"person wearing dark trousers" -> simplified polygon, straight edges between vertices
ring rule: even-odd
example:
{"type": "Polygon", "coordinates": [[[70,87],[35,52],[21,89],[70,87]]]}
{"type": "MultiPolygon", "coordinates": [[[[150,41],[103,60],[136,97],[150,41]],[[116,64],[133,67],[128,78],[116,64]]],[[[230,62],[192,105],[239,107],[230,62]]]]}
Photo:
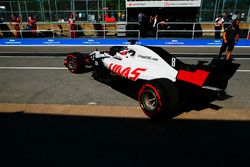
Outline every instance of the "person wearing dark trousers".
{"type": "Polygon", "coordinates": [[[153,36],[156,37],[157,28],[159,28],[157,26],[159,21],[158,20],[158,15],[156,14],[155,16],[151,16],[150,18],[150,22],[152,26],[153,27],[151,27],[153,32],[153,36]]]}
{"type": "Polygon", "coordinates": [[[226,56],[226,60],[230,61],[232,60],[231,56],[232,50],[233,52],[234,46],[238,43],[239,37],[239,30],[240,32],[239,25],[240,21],[237,17],[237,19],[233,20],[232,24],[228,26],[223,34],[223,40],[218,57],[220,59],[222,55],[222,53],[226,51],[227,49],[226,56]]]}
{"type": "Polygon", "coordinates": [[[146,29],[145,30],[146,26],[146,24],[147,20],[146,22],[147,18],[146,15],[144,13],[140,12],[138,15],[138,21],[139,25],[140,35],[142,38],[145,37],[145,33],[146,29]]]}

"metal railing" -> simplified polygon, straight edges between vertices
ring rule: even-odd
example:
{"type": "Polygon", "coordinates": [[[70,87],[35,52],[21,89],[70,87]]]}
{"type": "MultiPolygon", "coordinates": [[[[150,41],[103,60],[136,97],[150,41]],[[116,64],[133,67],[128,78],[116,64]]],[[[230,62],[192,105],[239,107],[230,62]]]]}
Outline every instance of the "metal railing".
{"type": "MultiPolygon", "coordinates": [[[[97,38],[112,38],[116,37],[121,38],[141,38],[140,25],[138,22],[126,22],[108,23],[102,22],[98,23],[82,22],[77,22],[75,30],[70,30],[70,25],[66,22],[55,22],[51,23],[37,23],[37,30],[26,30],[25,27],[28,23],[24,23],[20,26],[22,30],[14,30],[14,25],[13,27],[8,23],[0,23],[0,38],[16,37],[15,36],[16,33],[20,33],[20,38],[32,38],[31,33],[35,31],[37,36],[41,38],[45,37],[52,38],[71,38],[71,33],[76,33],[76,38],[82,38],[86,37],[97,38]],[[5,25],[5,29],[4,31],[3,25],[5,25]],[[13,29],[7,29],[11,27],[13,29]]],[[[203,23],[195,22],[161,22],[157,24],[156,29],[150,28],[151,25],[148,25],[148,36],[145,37],[160,38],[167,38],[169,37],[174,38],[178,37],[185,38],[190,38],[192,39],[201,37],[204,38],[209,38],[214,37],[215,32],[222,32],[225,30],[214,30],[214,22],[201,22],[203,23]]],[[[250,32],[250,23],[244,23],[244,34],[240,37],[248,39],[250,32]]],[[[224,24],[229,24],[228,22],[224,24]]]]}
{"type": "MultiPolygon", "coordinates": [[[[213,22],[167,22],[161,22],[157,24],[156,33],[156,39],[157,39],[162,36],[161,35],[161,34],[165,34],[166,35],[162,35],[164,37],[169,36],[174,37],[183,36],[181,37],[186,37],[186,36],[193,39],[197,37],[214,37],[216,32],[223,33],[224,31],[224,27],[231,24],[230,22],[226,22],[221,30],[215,30],[215,26],[213,22]],[[164,27],[166,28],[161,28],[164,27]]],[[[250,23],[247,23],[248,27],[243,29],[240,29],[244,31],[246,35],[243,37],[241,38],[246,38],[248,39],[250,32],[250,23]]]]}
{"type": "MultiPolygon", "coordinates": [[[[76,37],[78,38],[91,37],[95,38],[96,37],[100,38],[115,37],[115,36],[127,38],[128,37],[140,38],[139,23],[137,22],[126,22],[108,23],[102,22],[98,23],[82,22],[78,22],[75,26],[74,30],[70,30],[70,25],[66,22],[55,22],[51,23],[37,23],[37,30],[26,30],[25,28],[27,24],[27,23],[20,24],[21,30],[15,30],[14,27],[16,25],[11,25],[8,23],[1,23],[0,26],[0,37],[1,39],[1,34],[2,32],[2,37],[10,37],[10,36],[14,37],[16,33],[20,33],[20,37],[22,38],[26,38],[28,36],[24,35],[32,32],[35,31],[37,35],[37,37],[48,37],[48,35],[52,38],[71,38],[71,33],[76,33],[76,37]],[[5,25],[5,29],[9,30],[5,30],[1,29],[1,25],[5,25]],[[11,35],[8,35],[4,36],[4,34],[9,34],[7,33],[11,33],[11,35]],[[121,26],[124,28],[119,28],[121,26]],[[43,33],[47,33],[47,35],[45,34],[43,33]]],[[[30,36],[31,39],[34,36],[30,36]]]]}

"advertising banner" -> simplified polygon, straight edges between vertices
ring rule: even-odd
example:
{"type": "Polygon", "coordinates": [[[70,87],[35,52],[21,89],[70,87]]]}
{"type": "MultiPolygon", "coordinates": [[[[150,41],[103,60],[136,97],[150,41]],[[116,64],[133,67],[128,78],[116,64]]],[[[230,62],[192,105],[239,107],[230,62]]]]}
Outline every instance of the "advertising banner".
{"type": "MultiPolygon", "coordinates": [[[[80,39],[0,39],[0,46],[107,46],[122,45],[126,45],[130,44],[129,39],[84,39],[78,38],[80,39]]],[[[202,46],[213,46],[217,47],[222,45],[222,40],[210,39],[141,39],[137,41],[137,44],[143,45],[160,46],[192,46],[197,47],[202,46]]],[[[239,40],[239,43],[235,46],[246,47],[250,47],[250,40],[242,39],[243,40],[239,40]]]]}
{"type": "Polygon", "coordinates": [[[201,0],[177,0],[173,1],[127,1],[126,3],[126,7],[129,8],[142,8],[159,7],[200,7],[201,5],[201,0]]]}

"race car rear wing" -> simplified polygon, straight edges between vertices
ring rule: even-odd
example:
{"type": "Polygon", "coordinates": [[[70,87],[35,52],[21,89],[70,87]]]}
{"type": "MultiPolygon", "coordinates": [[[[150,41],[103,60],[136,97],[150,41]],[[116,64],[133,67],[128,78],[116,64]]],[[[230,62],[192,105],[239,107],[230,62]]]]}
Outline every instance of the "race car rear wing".
{"type": "Polygon", "coordinates": [[[210,64],[206,65],[197,65],[195,70],[180,69],[178,72],[177,76],[177,80],[185,82],[201,87],[205,89],[208,89],[216,91],[223,91],[226,89],[228,82],[229,79],[234,75],[238,68],[239,68],[240,64],[234,63],[230,61],[219,59],[213,59],[210,64]]]}
{"type": "Polygon", "coordinates": [[[229,79],[234,75],[238,68],[239,68],[240,64],[231,62],[224,59],[213,59],[209,65],[208,64],[208,69],[210,72],[210,74],[204,84],[204,86],[208,86],[218,88],[224,90],[226,89],[228,82],[229,79]]]}

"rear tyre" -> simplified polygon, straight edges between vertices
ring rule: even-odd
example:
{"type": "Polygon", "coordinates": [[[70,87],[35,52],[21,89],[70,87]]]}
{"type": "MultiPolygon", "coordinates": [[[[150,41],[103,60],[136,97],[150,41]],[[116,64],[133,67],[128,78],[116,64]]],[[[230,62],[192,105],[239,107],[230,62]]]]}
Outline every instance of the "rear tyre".
{"type": "Polygon", "coordinates": [[[79,67],[80,65],[78,60],[77,62],[77,57],[75,55],[71,54],[69,55],[68,55],[67,59],[69,72],[70,71],[73,73],[78,73],[79,71],[79,67]]]}
{"type": "Polygon", "coordinates": [[[138,94],[138,100],[140,105],[142,109],[145,114],[146,115],[151,118],[158,118],[163,115],[167,115],[168,113],[172,113],[176,111],[178,108],[178,92],[176,87],[174,83],[168,80],[164,80],[160,81],[156,81],[144,84],[142,86],[138,94]]]}

